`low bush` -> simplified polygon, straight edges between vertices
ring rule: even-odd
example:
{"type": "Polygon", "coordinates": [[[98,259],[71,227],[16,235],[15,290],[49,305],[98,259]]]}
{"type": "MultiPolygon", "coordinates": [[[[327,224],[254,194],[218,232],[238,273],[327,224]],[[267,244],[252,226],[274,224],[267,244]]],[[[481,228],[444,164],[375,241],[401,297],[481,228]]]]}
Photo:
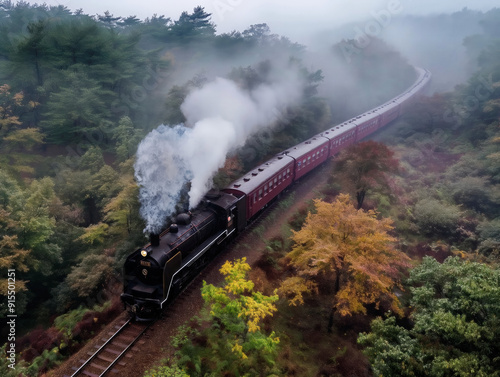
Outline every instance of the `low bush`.
{"type": "Polygon", "coordinates": [[[413,213],[415,221],[418,226],[420,231],[426,235],[431,236],[450,236],[456,231],[461,212],[457,206],[449,205],[443,203],[435,199],[422,199],[415,204],[413,213]]]}

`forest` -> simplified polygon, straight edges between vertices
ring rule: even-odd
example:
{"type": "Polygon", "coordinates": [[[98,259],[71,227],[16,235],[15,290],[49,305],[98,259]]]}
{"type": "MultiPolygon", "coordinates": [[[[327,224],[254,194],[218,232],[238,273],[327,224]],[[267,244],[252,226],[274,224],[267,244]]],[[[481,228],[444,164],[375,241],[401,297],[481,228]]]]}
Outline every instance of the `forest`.
{"type": "MultiPolygon", "coordinates": [[[[0,313],[3,319],[8,314],[8,271],[16,270],[15,310],[18,317],[15,371],[4,358],[0,362],[2,376],[37,376],[57,366],[122,310],[119,299],[123,261],[129,253],[146,242],[134,170],[135,153],[140,140],[161,124],[173,126],[188,122],[180,107],[189,94],[220,76],[229,79],[246,92],[264,82],[272,85],[281,66],[298,73],[303,83],[298,101],[287,108],[274,125],[250,137],[244,146],[230,153],[223,168],[213,177],[214,186],[221,187],[276,153],[400,93],[415,79],[410,64],[395,48],[378,38],[345,61],[341,42],[324,48],[328,61],[311,62],[307,47],[273,33],[266,24],[250,25],[246,30],[218,34],[209,14],[201,6],[185,12],[176,20],[157,14],[143,20],[109,14],[93,16],[59,7],[1,0],[0,7],[0,313]],[[344,72],[344,80],[328,77],[322,64],[344,72]],[[325,97],[336,90],[344,95],[325,97]]],[[[478,32],[463,39],[471,71],[468,80],[447,92],[435,92],[416,103],[405,115],[373,138],[342,152],[331,165],[331,178],[317,199],[306,203],[287,224],[282,236],[269,240],[257,266],[249,266],[244,259],[226,263],[221,270],[227,284],[220,287],[205,285],[201,293],[208,307],[176,336],[177,357],[149,371],[145,375],[234,376],[346,376],[349,372],[359,376],[500,376],[499,346],[500,310],[500,216],[500,11],[495,9],[483,14],[466,10],[447,17],[477,23],[478,32]],[[312,315],[318,320],[293,328],[292,318],[312,315]],[[341,226],[347,221],[357,224],[350,233],[341,226]]],[[[0,343],[7,338],[7,328],[2,326],[0,343]]]]}

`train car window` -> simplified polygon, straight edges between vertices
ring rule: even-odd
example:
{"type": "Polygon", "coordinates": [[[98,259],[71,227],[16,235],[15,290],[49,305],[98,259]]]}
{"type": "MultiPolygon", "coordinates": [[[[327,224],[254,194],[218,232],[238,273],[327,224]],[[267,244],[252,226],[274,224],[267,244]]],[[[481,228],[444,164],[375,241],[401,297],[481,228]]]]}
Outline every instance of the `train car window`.
{"type": "Polygon", "coordinates": [[[311,156],[309,156],[307,160],[307,164],[310,164],[311,160],[311,156]]]}
{"type": "Polygon", "coordinates": [[[253,198],[253,203],[257,203],[256,202],[257,198],[256,200],[257,195],[258,194],[254,193],[253,198]]]}
{"type": "Polygon", "coordinates": [[[277,179],[275,176],[274,181],[274,187],[277,187],[277,179]]]}
{"type": "Polygon", "coordinates": [[[259,191],[259,200],[261,200],[263,196],[263,191],[261,188],[259,191]]]}
{"type": "Polygon", "coordinates": [[[290,168],[288,168],[287,171],[287,179],[290,175],[290,168]]]}
{"type": "Polygon", "coordinates": [[[299,161],[297,166],[298,170],[300,170],[302,163],[303,162],[299,161]]]}
{"type": "Polygon", "coordinates": [[[282,178],[282,175],[280,174],[279,173],[278,180],[281,185],[282,178]]]}

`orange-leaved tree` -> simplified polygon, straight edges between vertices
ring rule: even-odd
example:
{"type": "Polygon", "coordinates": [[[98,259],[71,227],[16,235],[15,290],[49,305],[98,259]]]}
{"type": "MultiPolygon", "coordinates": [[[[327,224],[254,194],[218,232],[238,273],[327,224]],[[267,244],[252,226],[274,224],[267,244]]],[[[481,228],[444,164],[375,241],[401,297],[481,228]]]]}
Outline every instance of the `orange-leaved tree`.
{"type": "Polygon", "coordinates": [[[342,187],[356,194],[357,208],[361,208],[366,194],[370,190],[376,187],[383,187],[387,185],[386,173],[397,172],[399,164],[397,160],[393,158],[394,152],[385,145],[371,140],[352,145],[340,152],[340,154],[335,158],[334,175],[336,179],[340,180],[342,187]]]}
{"type": "Polygon", "coordinates": [[[381,303],[388,308],[401,315],[400,305],[394,290],[397,286],[401,290],[400,281],[402,274],[410,265],[410,259],[403,253],[397,250],[394,245],[396,240],[388,232],[393,229],[391,219],[378,219],[375,211],[356,210],[347,194],[340,194],[333,204],[315,199],[315,213],[309,213],[302,229],[293,233],[292,238],[295,244],[288,255],[289,261],[296,271],[296,275],[288,278],[283,283],[280,290],[289,297],[291,305],[303,304],[305,293],[317,292],[323,283],[333,287],[334,296],[332,306],[332,315],[336,311],[343,316],[359,313],[366,313],[366,306],[373,303],[378,309],[381,303]]]}

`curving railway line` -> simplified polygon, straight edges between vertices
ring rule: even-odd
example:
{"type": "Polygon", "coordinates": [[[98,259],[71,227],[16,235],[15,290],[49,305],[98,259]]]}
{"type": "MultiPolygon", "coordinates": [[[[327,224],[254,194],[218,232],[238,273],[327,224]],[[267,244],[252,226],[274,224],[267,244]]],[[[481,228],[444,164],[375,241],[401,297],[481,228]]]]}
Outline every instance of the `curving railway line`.
{"type": "Polygon", "coordinates": [[[429,84],[431,77],[430,71],[415,67],[416,79],[412,85],[402,93],[381,105],[324,131],[278,154],[219,191],[207,193],[199,206],[187,212],[165,220],[166,225],[162,233],[150,235],[150,243],[130,254],[124,264],[124,287],[121,298],[128,311],[135,319],[147,321],[155,318],[224,247],[229,242],[248,228],[262,212],[294,184],[323,164],[342,150],[366,137],[395,120],[416,100],[429,84]]]}
{"type": "Polygon", "coordinates": [[[249,230],[259,223],[258,217],[276,202],[281,195],[292,183],[307,180],[302,178],[306,173],[313,172],[329,158],[347,146],[364,138],[399,117],[423,91],[430,81],[430,72],[417,68],[417,81],[403,93],[382,105],[334,127],[280,154],[252,171],[223,190],[222,194],[207,196],[206,203],[192,214],[182,214],[160,235],[152,235],[151,243],[131,254],[125,265],[125,285],[122,299],[132,314],[132,318],[123,320],[102,338],[94,351],[89,351],[87,360],[80,359],[78,365],[71,368],[74,372],[70,377],[84,376],[101,377],[111,372],[118,376],[127,369],[127,359],[132,358],[131,351],[140,349],[142,336],[155,322],[160,312],[171,303],[172,299],[201,279],[199,273],[210,261],[219,259],[217,255],[226,243],[232,243],[243,230],[249,230]],[[137,322],[133,319],[148,319],[148,322],[137,322]]]}

